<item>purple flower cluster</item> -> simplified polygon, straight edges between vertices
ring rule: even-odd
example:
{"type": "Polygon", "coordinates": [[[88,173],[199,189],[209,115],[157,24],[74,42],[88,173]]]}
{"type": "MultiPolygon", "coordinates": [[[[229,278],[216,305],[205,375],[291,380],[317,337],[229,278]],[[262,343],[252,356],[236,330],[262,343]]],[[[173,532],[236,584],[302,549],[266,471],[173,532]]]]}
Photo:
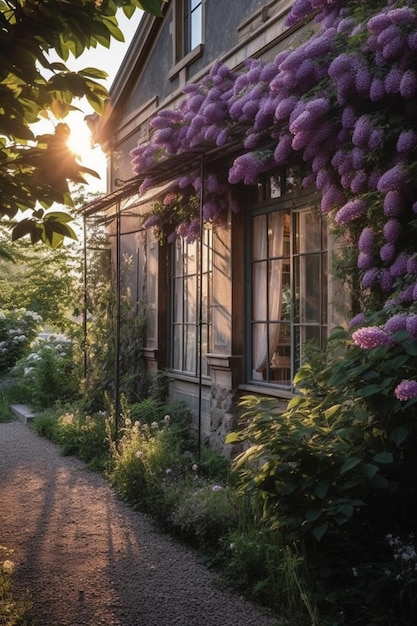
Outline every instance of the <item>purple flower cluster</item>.
{"type": "Polygon", "coordinates": [[[417,381],[413,380],[402,380],[396,387],[394,392],[397,399],[401,401],[407,401],[417,397],[417,381]]]}
{"type": "Polygon", "coordinates": [[[354,344],[364,349],[372,349],[376,347],[390,344],[391,340],[388,334],[382,329],[376,326],[371,326],[367,327],[364,327],[357,330],[352,333],[352,340],[354,344]]]}
{"type": "MultiPolygon", "coordinates": [[[[348,3],[344,0],[294,0],[286,24],[296,24],[317,11],[317,26],[315,34],[295,48],[282,51],[272,60],[265,63],[257,59],[248,59],[241,71],[234,72],[218,61],[202,81],[185,87],[183,100],[175,111],[161,109],[152,121],[152,135],[149,142],[134,149],[131,154],[134,172],[144,177],[141,192],[150,187],[155,166],[171,156],[192,151],[197,146],[222,147],[238,137],[244,149],[231,165],[227,175],[229,183],[255,184],[262,173],[286,165],[296,151],[308,169],[303,185],[314,185],[321,194],[321,207],[346,233],[355,232],[352,241],[358,241],[357,266],[361,273],[361,287],[368,292],[383,293],[387,300],[411,304],[417,300],[417,268],[409,225],[417,212],[417,185],[409,164],[417,159],[417,103],[417,8],[412,2],[396,3],[387,0],[374,3],[348,3]]],[[[215,178],[209,178],[205,183],[203,213],[206,220],[216,223],[229,205],[225,187],[215,178]]],[[[186,174],[177,182],[180,189],[190,189],[199,197],[199,176],[186,174]]],[[[175,236],[194,236],[196,231],[188,219],[183,228],[177,225],[175,236]]]]}

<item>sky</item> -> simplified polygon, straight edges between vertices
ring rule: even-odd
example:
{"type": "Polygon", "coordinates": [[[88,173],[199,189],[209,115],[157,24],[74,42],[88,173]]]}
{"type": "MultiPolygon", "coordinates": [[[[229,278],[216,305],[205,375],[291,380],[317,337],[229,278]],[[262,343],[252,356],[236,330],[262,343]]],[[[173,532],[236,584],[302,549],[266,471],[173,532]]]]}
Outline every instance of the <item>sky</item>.
{"type": "MultiPolygon", "coordinates": [[[[125,37],[124,44],[113,39],[109,49],[102,46],[93,49],[87,50],[77,59],[71,56],[67,61],[67,65],[70,69],[75,71],[88,67],[94,67],[108,72],[108,77],[104,84],[109,90],[116,75],[141,18],[142,11],[137,10],[131,18],[127,19],[120,9],[118,16],[119,26],[125,37]]],[[[100,174],[100,180],[90,176],[86,176],[88,183],[88,190],[92,192],[106,192],[106,159],[99,147],[90,149],[90,134],[87,126],[84,121],[84,116],[94,112],[85,100],[72,102],[81,110],[70,114],[62,121],[71,127],[71,147],[78,156],[78,162],[100,174]]],[[[53,122],[40,122],[34,130],[37,134],[53,132],[53,122]]]]}

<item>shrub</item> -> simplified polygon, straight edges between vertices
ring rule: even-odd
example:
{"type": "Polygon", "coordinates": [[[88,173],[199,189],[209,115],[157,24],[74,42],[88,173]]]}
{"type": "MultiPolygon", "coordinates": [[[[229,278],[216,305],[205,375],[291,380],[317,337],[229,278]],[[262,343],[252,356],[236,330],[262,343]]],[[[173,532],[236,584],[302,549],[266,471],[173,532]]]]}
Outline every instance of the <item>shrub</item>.
{"type": "Polygon", "coordinates": [[[35,337],[42,319],[37,313],[22,308],[13,310],[0,310],[0,375],[7,373],[28,351],[31,343],[35,337]]]}
{"type": "Polygon", "coordinates": [[[184,482],[179,499],[169,519],[175,532],[190,543],[205,552],[217,552],[223,540],[238,523],[237,510],[234,492],[230,488],[200,480],[184,482]]]}
{"type": "Polygon", "coordinates": [[[45,408],[50,407],[58,401],[64,402],[73,401],[79,397],[79,379],[78,372],[73,359],[73,348],[70,340],[53,336],[46,339],[40,339],[33,345],[30,353],[19,361],[13,369],[11,373],[14,379],[18,381],[26,401],[36,408],[45,408]]]}

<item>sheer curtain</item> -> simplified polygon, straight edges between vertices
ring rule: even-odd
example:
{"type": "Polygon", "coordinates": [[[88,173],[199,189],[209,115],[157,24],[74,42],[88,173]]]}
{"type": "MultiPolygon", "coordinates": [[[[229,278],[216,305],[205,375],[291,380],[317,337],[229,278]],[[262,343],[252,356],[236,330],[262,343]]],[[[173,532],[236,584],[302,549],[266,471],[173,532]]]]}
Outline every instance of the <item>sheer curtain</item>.
{"type": "Polygon", "coordinates": [[[282,299],[282,260],[275,257],[282,257],[284,248],[284,211],[280,211],[269,214],[269,226],[267,214],[257,221],[257,226],[254,230],[253,248],[256,252],[256,259],[264,259],[254,264],[252,282],[253,321],[263,321],[253,325],[253,362],[252,379],[257,380],[263,380],[263,373],[271,359],[279,340],[280,324],[274,323],[267,325],[267,321],[275,322],[281,319],[282,299]],[[268,250],[268,233],[270,229],[271,235],[268,250]],[[277,259],[268,263],[266,259],[271,257],[277,259]],[[269,291],[269,303],[267,296],[269,291]]]}

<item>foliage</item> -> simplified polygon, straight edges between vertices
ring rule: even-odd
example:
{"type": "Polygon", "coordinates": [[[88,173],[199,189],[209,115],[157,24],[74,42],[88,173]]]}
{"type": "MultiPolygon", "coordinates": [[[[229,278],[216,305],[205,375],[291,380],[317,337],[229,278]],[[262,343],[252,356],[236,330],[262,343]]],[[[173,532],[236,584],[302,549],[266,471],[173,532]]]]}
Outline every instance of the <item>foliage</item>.
{"type": "MultiPolygon", "coordinates": [[[[417,590],[413,563],[403,562],[404,572],[393,586],[389,572],[397,572],[395,565],[401,563],[398,556],[391,553],[385,537],[395,535],[403,540],[415,530],[417,510],[415,456],[417,451],[416,396],[399,399],[397,388],[404,372],[415,371],[416,344],[407,330],[394,330],[391,319],[386,330],[390,342],[370,346],[369,341],[378,337],[374,326],[368,327],[367,350],[354,342],[355,332],[339,329],[332,335],[325,365],[318,369],[306,362],[294,379],[299,391],[283,412],[278,412],[276,402],[270,399],[248,397],[243,399],[242,431],[229,435],[228,443],[245,442],[245,450],[236,458],[232,470],[238,474],[239,488],[263,509],[263,521],[269,529],[279,529],[287,542],[304,540],[308,564],[314,571],[317,601],[325,613],[330,613],[343,603],[345,614],[339,623],[385,623],[381,616],[392,615],[392,624],[413,624],[416,616],[417,590]],[[366,622],[359,606],[367,606],[366,622]],[[351,591],[346,598],[346,587],[351,591]]],[[[413,554],[408,542],[408,548],[401,553],[413,554]]]]}
{"type": "Polygon", "coordinates": [[[29,626],[33,623],[28,616],[30,610],[32,606],[32,602],[27,594],[17,598],[13,591],[13,579],[14,563],[12,559],[13,551],[4,546],[0,545],[0,622],[1,626],[29,626]]]}
{"type": "Polygon", "coordinates": [[[110,249],[102,224],[98,222],[89,227],[89,233],[86,264],[86,270],[88,278],[86,288],[86,337],[83,345],[84,369],[83,392],[89,410],[103,409],[105,393],[114,394],[117,339],[119,359],[118,366],[120,371],[119,390],[131,403],[145,397],[149,384],[148,377],[144,364],[142,350],[146,319],[145,303],[141,301],[134,301],[130,287],[125,281],[132,259],[126,255],[122,258],[119,311],[112,281],[110,249]],[[119,334],[117,338],[117,323],[119,323],[119,334]]]}
{"type": "Polygon", "coordinates": [[[41,316],[44,323],[52,327],[62,330],[74,327],[74,323],[70,316],[76,305],[75,295],[78,289],[79,263],[79,250],[74,246],[64,246],[53,251],[39,244],[33,246],[26,241],[22,240],[9,244],[4,235],[2,242],[3,249],[10,253],[8,260],[0,260],[0,304],[2,308],[25,308],[36,312],[41,316]]]}
{"type": "Polygon", "coordinates": [[[415,108],[417,36],[417,12],[413,3],[402,0],[378,0],[374,2],[313,2],[299,0],[293,4],[287,24],[301,23],[316,10],[318,26],[306,33],[298,46],[283,50],[270,62],[248,59],[241,71],[234,72],[220,62],[214,63],[207,76],[199,83],[184,86],[185,96],[176,110],[161,109],[150,122],[155,131],[150,141],[132,150],[132,165],[135,172],[144,176],[143,188],[153,185],[148,173],[159,163],[193,150],[197,145],[220,148],[238,141],[244,146],[227,171],[209,171],[204,192],[198,168],[175,181],[148,225],[162,228],[170,221],[173,228],[167,235],[194,237],[193,221],[197,215],[184,215],[181,203],[177,206],[171,200],[176,194],[203,196],[204,220],[220,219],[224,214],[225,173],[230,184],[255,185],[261,173],[274,171],[300,158],[307,165],[303,186],[317,188],[321,194],[321,209],[328,217],[340,241],[341,257],[338,266],[347,282],[354,287],[353,302],[367,312],[381,309],[388,314],[390,301],[411,308],[417,297],[417,264],[414,257],[416,193],[415,174],[417,135],[415,108]]]}
{"type": "Polygon", "coordinates": [[[86,415],[75,402],[38,413],[32,422],[33,429],[42,436],[46,437],[58,445],[62,453],[67,456],[72,455],[84,461],[90,469],[104,472],[108,468],[109,460],[109,445],[108,438],[111,431],[111,426],[105,413],[99,412],[90,415],[86,415]]]}
{"type": "Polygon", "coordinates": [[[21,309],[4,310],[0,310],[0,375],[7,373],[24,354],[28,352],[31,342],[35,337],[41,321],[41,317],[35,312],[20,308],[21,309]]]}
{"type": "Polygon", "coordinates": [[[33,136],[31,124],[51,115],[60,120],[75,108],[73,101],[84,96],[95,111],[101,113],[108,93],[100,81],[107,75],[103,71],[93,68],[84,68],[77,72],[70,71],[65,63],[71,55],[78,58],[86,48],[101,46],[109,47],[112,40],[123,40],[123,35],[118,26],[117,11],[120,6],[127,16],[131,16],[136,8],[142,8],[158,15],[162,14],[159,0],[109,0],[105,2],[92,2],[88,0],[76,0],[70,3],[51,1],[48,5],[30,0],[23,3],[12,3],[1,0],[0,5],[0,52],[0,76],[2,107],[0,114],[0,187],[2,191],[1,216],[11,219],[30,208],[33,216],[24,218],[13,227],[13,240],[29,234],[33,243],[42,240],[54,248],[61,244],[64,237],[75,238],[74,232],[67,223],[71,218],[62,211],[44,212],[54,203],[72,205],[67,181],[85,182],[84,174],[96,174],[78,164],[67,144],[69,129],[65,123],[56,124],[55,133],[33,136]],[[62,61],[52,61],[48,55],[53,50],[62,61]]]}
{"type": "Polygon", "coordinates": [[[11,373],[12,377],[20,383],[20,387],[24,387],[27,400],[33,408],[47,408],[58,402],[74,401],[79,396],[79,373],[74,362],[72,342],[66,338],[53,335],[45,338],[39,338],[33,345],[30,353],[17,363],[11,373]]]}
{"type": "Polygon", "coordinates": [[[170,427],[171,416],[167,415],[159,421],[155,421],[150,424],[142,423],[138,420],[132,422],[127,406],[124,406],[124,423],[120,440],[112,446],[112,466],[109,476],[111,482],[124,500],[147,511],[161,514],[160,507],[162,500],[162,484],[167,472],[177,472],[182,473],[183,467],[190,464],[187,458],[182,456],[181,449],[181,440],[170,427]]]}

